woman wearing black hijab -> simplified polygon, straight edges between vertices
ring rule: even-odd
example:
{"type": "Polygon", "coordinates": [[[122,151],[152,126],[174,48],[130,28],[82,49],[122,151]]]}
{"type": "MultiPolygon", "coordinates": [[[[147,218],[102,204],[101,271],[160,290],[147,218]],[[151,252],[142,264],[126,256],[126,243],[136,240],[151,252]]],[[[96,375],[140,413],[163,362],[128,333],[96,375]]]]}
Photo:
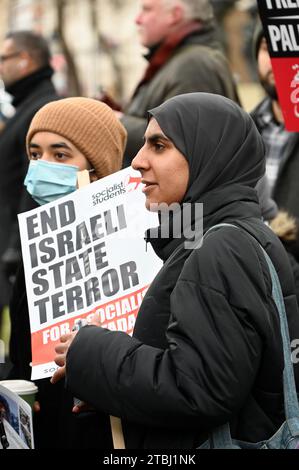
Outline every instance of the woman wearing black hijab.
{"type": "MultiPolygon", "coordinates": [[[[133,167],[141,171],[147,209],[163,202],[185,204],[203,203],[203,232],[218,223],[231,223],[241,228],[223,227],[208,234],[199,249],[186,249],[184,237],[147,239],[165,263],[151,285],[140,308],[133,337],[93,325],[82,328],[72,343],[73,336],[58,351],[57,363],[63,366],[67,349],[66,371],[67,385],[74,395],[102,411],[122,418],[127,448],[193,448],[199,445],[214,427],[229,421],[233,437],[253,442],[269,438],[283,421],[282,382],[283,360],[278,317],[271,293],[271,280],[267,264],[259,246],[248,233],[258,240],[270,256],[279,275],[287,311],[291,340],[299,337],[299,319],[292,277],[285,252],[279,241],[262,221],[255,186],[264,172],[264,153],[262,141],[251,118],[229,99],[214,95],[196,93],[174,97],[151,112],[144,145],[133,161],[133,167]]],[[[295,363],[295,377],[299,383],[299,370],[295,363]]],[[[64,373],[63,367],[53,380],[64,373]]],[[[160,227],[155,233],[162,235],[160,227]]]]}

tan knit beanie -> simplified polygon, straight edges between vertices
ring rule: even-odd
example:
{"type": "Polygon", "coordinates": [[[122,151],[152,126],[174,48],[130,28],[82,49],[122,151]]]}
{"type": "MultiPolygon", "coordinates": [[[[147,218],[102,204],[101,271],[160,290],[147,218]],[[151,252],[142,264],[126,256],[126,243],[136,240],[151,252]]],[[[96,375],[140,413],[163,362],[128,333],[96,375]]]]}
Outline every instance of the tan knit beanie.
{"type": "Polygon", "coordinates": [[[30,153],[28,148],[34,134],[38,132],[52,132],[60,135],[72,142],[87,159],[95,170],[98,178],[104,177],[121,169],[124,150],[126,143],[127,133],[124,127],[117,118],[111,108],[99,101],[93,99],[80,97],[73,97],[51,102],[41,108],[34,116],[27,134],[26,142],[28,157],[30,153]]]}

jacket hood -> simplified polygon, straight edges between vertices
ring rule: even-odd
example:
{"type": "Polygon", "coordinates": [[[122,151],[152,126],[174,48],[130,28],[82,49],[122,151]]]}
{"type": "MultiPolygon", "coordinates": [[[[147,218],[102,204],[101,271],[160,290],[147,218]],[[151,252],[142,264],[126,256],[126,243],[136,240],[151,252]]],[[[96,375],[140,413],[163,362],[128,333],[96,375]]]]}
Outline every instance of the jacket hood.
{"type": "Polygon", "coordinates": [[[270,226],[273,231],[278,236],[288,252],[292,254],[299,263],[299,221],[297,217],[294,217],[288,213],[284,211],[279,211],[276,217],[270,222],[270,226]]]}
{"type": "Polygon", "coordinates": [[[298,221],[288,213],[284,211],[279,211],[277,215],[270,223],[270,227],[279,238],[286,242],[290,241],[294,241],[298,239],[298,221]]]}
{"type": "Polygon", "coordinates": [[[277,206],[271,195],[271,191],[268,180],[266,174],[257,184],[256,188],[259,199],[262,214],[263,220],[268,221],[273,219],[277,216],[278,210],[277,206]]]}

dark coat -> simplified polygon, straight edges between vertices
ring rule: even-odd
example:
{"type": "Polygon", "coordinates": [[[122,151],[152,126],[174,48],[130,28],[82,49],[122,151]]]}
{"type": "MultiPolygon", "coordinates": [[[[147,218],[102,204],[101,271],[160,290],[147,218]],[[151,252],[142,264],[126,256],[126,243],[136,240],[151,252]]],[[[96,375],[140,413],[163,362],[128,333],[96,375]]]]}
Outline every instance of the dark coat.
{"type": "MultiPolygon", "coordinates": [[[[203,232],[224,221],[238,225],[243,229],[224,227],[208,235],[201,247],[193,250],[185,248],[182,238],[156,238],[150,240],[154,248],[165,263],[153,281],[141,305],[132,338],[126,334],[92,326],[83,327],[76,336],[68,352],[66,363],[67,386],[75,395],[104,412],[123,418],[127,446],[131,448],[194,448],[204,439],[212,428],[229,421],[235,438],[254,442],[268,438],[276,431],[283,418],[282,384],[283,360],[278,315],[271,294],[271,279],[266,261],[259,246],[246,232],[251,233],[267,251],[279,275],[286,307],[291,339],[299,338],[299,317],[292,274],[287,255],[281,243],[272,231],[262,221],[257,194],[254,188],[264,172],[264,149],[262,140],[252,120],[239,106],[222,96],[202,93],[194,93],[172,98],[151,112],[164,133],[187,160],[189,168],[189,182],[179,210],[171,217],[174,223],[182,218],[182,205],[203,202],[203,232]]],[[[152,178],[155,173],[149,163],[156,158],[149,150],[147,164],[140,170],[144,178],[152,178]]],[[[164,222],[161,214],[159,228],[155,235],[163,234],[164,222]]],[[[296,381],[299,386],[299,366],[295,364],[296,381]]],[[[156,177],[153,181],[163,184],[163,178],[156,177]]],[[[164,157],[164,151],[159,151],[159,159],[164,157]]],[[[191,226],[198,216],[194,213],[191,226]]],[[[170,157],[166,147],[165,156],[170,157]]],[[[159,199],[159,189],[155,197],[159,199]]]]}
{"type": "Polygon", "coordinates": [[[143,144],[143,138],[147,123],[148,110],[154,108],[173,96],[198,91],[223,95],[233,100],[238,101],[236,88],[226,59],[216,43],[214,28],[206,28],[185,38],[172,52],[170,56],[149,80],[138,89],[127,107],[121,120],[128,133],[128,137],[123,166],[129,166],[131,162],[143,144]]]}
{"type": "MultiPolygon", "coordinates": [[[[53,72],[51,68],[46,67],[17,82],[7,90],[15,97],[13,103],[16,109],[15,115],[6,122],[4,128],[0,134],[0,246],[0,258],[7,247],[11,238],[18,238],[17,215],[20,210],[20,204],[22,200],[22,210],[27,210],[31,208],[31,199],[27,201],[23,184],[28,165],[28,158],[26,152],[25,141],[28,128],[33,117],[38,110],[45,104],[58,98],[51,80],[53,72]]],[[[0,304],[8,303],[9,297],[9,290],[4,278],[0,290],[0,304]]],[[[0,261],[0,276],[3,276],[2,271],[2,265],[0,261]]]]}
{"type": "MultiPolygon", "coordinates": [[[[299,217],[299,187],[298,183],[299,165],[299,133],[290,133],[290,139],[281,160],[277,177],[272,193],[272,197],[278,205],[279,209],[284,210],[297,217],[299,217]]],[[[251,115],[262,136],[263,129],[262,128],[263,124],[260,117],[263,109],[267,105],[268,110],[270,106],[270,98],[266,97],[252,112],[251,115]]]]}
{"type": "MultiPolygon", "coordinates": [[[[129,448],[194,448],[203,440],[206,431],[228,420],[232,423],[232,432],[235,437],[253,442],[267,438],[274,433],[283,419],[282,384],[283,363],[278,318],[271,295],[271,281],[265,260],[258,246],[244,233],[232,228],[223,228],[207,237],[202,248],[192,251],[177,247],[168,258],[146,294],[138,315],[133,339],[126,335],[91,326],[83,328],[76,337],[68,353],[67,372],[68,387],[80,398],[113,415],[123,417],[126,441],[129,448]]],[[[256,238],[270,255],[279,275],[286,304],[291,339],[299,337],[299,320],[291,273],[285,251],[276,236],[258,219],[258,207],[239,213],[235,206],[236,219],[215,217],[215,222],[230,222],[242,226],[256,238]]],[[[296,380],[299,385],[299,368],[296,364],[296,380]]],[[[161,250],[160,255],[170,250],[167,245],[161,250]]]]}

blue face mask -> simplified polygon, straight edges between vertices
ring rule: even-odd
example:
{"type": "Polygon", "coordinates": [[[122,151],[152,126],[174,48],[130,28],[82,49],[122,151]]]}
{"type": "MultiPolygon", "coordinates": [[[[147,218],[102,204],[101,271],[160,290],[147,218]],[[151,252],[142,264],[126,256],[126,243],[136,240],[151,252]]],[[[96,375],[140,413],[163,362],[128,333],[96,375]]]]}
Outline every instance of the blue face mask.
{"type": "Polygon", "coordinates": [[[31,160],[29,166],[27,174],[24,183],[29,193],[38,204],[41,205],[48,203],[73,192],[77,189],[77,174],[80,169],[76,166],[59,163],[52,163],[40,160],[31,160]]]}

